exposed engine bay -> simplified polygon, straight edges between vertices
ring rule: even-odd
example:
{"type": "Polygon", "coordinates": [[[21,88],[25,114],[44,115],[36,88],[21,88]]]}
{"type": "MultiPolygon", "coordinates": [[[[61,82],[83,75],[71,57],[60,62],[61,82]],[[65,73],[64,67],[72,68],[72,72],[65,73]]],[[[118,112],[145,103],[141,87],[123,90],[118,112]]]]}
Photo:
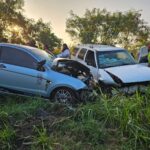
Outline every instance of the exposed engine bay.
{"type": "Polygon", "coordinates": [[[55,71],[71,76],[75,78],[77,78],[81,80],[88,85],[91,83],[89,82],[93,82],[92,76],[90,72],[90,69],[82,64],[74,60],[67,59],[63,58],[58,58],[54,60],[51,68],[55,71]]]}

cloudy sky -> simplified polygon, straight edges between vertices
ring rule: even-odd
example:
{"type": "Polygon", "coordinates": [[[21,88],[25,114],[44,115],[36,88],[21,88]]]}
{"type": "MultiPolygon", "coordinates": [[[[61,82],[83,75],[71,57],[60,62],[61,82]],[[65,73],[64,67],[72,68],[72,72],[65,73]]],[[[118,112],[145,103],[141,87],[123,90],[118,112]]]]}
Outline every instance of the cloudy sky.
{"type": "Polygon", "coordinates": [[[27,17],[37,19],[41,18],[46,22],[50,22],[53,29],[53,31],[58,37],[63,39],[64,42],[70,42],[70,38],[68,34],[66,33],[65,32],[65,26],[66,20],[69,16],[70,9],[71,11],[72,9],[74,13],[80,16],[84,14],[86,9],[98,8],[102,9],[105,8],[109,11],[113,11],[111,12],[118,11],[127,11],[131,9],[140,10],[141,10],[142,15],[142,19],[144,19],[150,26],[150,0],[23,0],[25,1],[24,12],[27,17]]]}

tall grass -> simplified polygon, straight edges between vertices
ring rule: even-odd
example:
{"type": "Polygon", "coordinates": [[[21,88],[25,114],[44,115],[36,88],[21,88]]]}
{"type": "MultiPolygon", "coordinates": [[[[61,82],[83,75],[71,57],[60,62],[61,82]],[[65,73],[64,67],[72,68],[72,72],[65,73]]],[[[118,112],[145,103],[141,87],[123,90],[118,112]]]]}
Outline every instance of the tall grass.
{"type": "Polygon", "coordinates": [[[2,130],[1,128],[0,131],[0,146],[2,150],[5,149],[3,150],[9,149],[7,150],[15,148],[15,139],[16,135],[14,129],[12,128],[8,125],[4,125],[2,130]]]}
{"type": "Polygon", "coordinates": [[[88,144],[90,143],[95,149],[98,147],[103,147],[103,149],[114,149],[119,147],[119,149],[149,149],[150,147],[149,143],[150,143],[150,99],[149,91],[144,95],[137,93],[131,96],[117,95],[110,98],[105,95],[98,96],[95,102],[91,103],[91,102],[85,105],[79,107],[74,114],[71,119],[65,121],[58,125],[57,127],[62,130],[62,134],[67,133],[73,137],[74,141],[88,144]]]}
{"type": "MultiPolygon", "coordinates": [[[[51,124],[43,122],[39,125],[35,125],[33,128],[34,131],[32,137],[33,137],[31,143],[33,142],[32,148],[40,149],[47,149],[78,150],[130,150],[128,149],[137,150],[145,150],[150,149],[150,89],[148,89],[145,94],[142,94],[137,92],[133,95],[127,96],[120,94],[111,97],[104,94],[98,95],[97,96],[94,101],[84,104],[80,104],[76,109],[68,110],[67,107],[56,104],[51,105],[47,102],[39,100],[35,101],[31,100],[27,101],[11,103],[7,102],[7,107],[4,102],[0,107],[0,117],[3,124],[7,124],[8,128],[5,126],[3,126],[1,132],[5,130],[12,131],[9,125],[8,117],[13,114],[17,114],[17,116],[22,113],[32,113],[41,107],[43,108],[56,118],[51,124]]],[[[8,138],[2,138],[6,141],[10,139],[8,135],[8,138]]],[[[14,134],[10,134],[13,138],[16,133],[14,134]]]]}

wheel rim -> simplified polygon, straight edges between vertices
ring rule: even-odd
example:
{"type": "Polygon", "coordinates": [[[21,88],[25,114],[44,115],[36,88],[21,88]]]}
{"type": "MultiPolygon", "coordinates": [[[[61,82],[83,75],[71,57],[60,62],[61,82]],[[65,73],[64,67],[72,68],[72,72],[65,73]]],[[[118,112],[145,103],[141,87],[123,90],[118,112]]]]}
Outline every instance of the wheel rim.
{"type": "Polygon", "coordinates": [[[70,91],[66,89],[60,89],[56,91],[54,99],[59,102],[66,103],[70,102],[73,98],[73,97],[70,91]]]}

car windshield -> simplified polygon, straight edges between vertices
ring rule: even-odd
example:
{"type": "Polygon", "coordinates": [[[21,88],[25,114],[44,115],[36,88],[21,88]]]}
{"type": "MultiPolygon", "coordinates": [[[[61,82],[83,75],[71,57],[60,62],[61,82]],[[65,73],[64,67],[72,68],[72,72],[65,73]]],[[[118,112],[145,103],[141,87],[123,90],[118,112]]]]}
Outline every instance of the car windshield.
{"type": "Polygon", "coordinates": [[[113,51],[109,51],[101,52],[97,52],[97,60],[99,68],[105,68],[118,66],[129,65],[136,64],[135,60],[134,59],[128,51],[124,50],[117,50],[113,51]]]}
{"type": "Polygon", "coordinates": [[[45,57],[46,63],[51,67],[53,61],[55,57],[55,56],[51,54],[46,52],[45,56],[43,56],[43,59],[45,57]]]}
{"type": "Polygon", "coordinates": [[[44,60],[46,60],[46,64],[51,67],[53,61],[55,56],[53,54],[49,53],[45,52],[47,51],[41,50],[37,52],[39,53],[38,54],[40,57],[41,61],[44,60]]]}
{"type": "Polygon", "coordinates": [[[34,52],[36,56],[40,59],[40,61],[46,60],[46,62],[50,67],[55,57],[52,53],[49,52],[49,53],[43,50],[35,48],[30,49],[33,51],[31,52],[34,52]]]}
{"type": "Polygon", "coordinates": [[[53,56],[53,55],[44,51],[41,53],[41,57],[44,59],[49,61],[50,59],[52,62],[53,56]]]}

